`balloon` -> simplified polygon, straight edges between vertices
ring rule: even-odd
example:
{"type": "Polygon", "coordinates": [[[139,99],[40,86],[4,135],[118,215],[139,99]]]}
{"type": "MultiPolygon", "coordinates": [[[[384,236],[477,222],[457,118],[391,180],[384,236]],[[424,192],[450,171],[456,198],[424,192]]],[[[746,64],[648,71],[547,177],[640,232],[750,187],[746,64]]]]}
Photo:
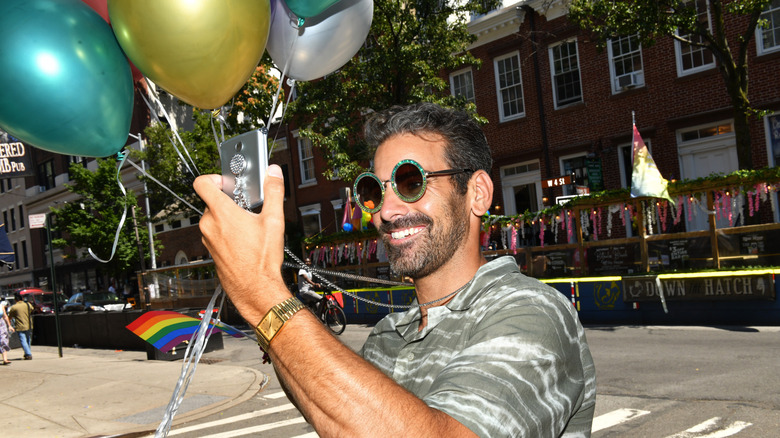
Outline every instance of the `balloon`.
{"type": "Polygon", "coordinates": [[[345,232],[350,232],[353,230],[353,226],[351,223],[347,222],[348,223],[344,223],[342,227],[345,232]]]}
{"type": "Polygon", "coordinates": [[[372,215],[370,213],[364,212],[363,212],[361,220],[361,226],[364,230],[368,228],[368,224],[371,223],[372,219],[372,215]]]}
{"type": "MultiPolygon", "coordinates": [[[[108,9],[107,0],[81,0],[86,4],[90,6],[96,12],[108,23],[110,24],[108,9]]],[[[139,81],[143,79],[143,75],[138,68],[129,61],[131,70],[134,83],[139,81]]]]}
{"type": "Polygon", "coordinates": [[[340,68],[354,56],[363,44],[368,34],[373,16],[373,0],[341,0],[322,14],[305,21],[304,25],[299,28],[295,14],[284,4],[283,0],[270,0],[276,2],[276,9],[271,26],[267,51],[279,69],[292,79],[306,81],[321,77],[340,68]]]}
{"type": "Polygon", "coordinates": [[[3,0],[0,4],[0,26],[3,30],[0,48],[0,126],[14,137],[40,148],[59,153],[83,156],[104,157],[118,152],[126,143],[133,110],[133,85],[129,66],[109,26],[86,5],[79,0],[3,0]]]}
{"type": "Polygon", "coordinates": [[[145,76],[181,100],[199,108],[210,109],[220,107],[236,94],[251,76],[263,54],[268,37],[270,21],[270,4],[268,0],[108,0],[110,20],[118,40],[128,57],[145,76]]]}
{"type": "Polygon", "coordinates": [[[299,17],[306,18],[313,17],[323,12],[331,6],[340,0],[286,0],[285,3],[289,9],[299,17]]]}

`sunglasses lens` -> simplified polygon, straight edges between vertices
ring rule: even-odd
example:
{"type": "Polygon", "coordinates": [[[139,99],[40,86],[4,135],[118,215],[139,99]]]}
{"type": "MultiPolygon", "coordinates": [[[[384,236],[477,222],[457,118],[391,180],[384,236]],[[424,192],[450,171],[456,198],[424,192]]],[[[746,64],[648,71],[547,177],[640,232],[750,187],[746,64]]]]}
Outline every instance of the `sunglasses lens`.
{"type": "Polygon", "coordinates": [[[404,163],[396,169],[394,177],[398,193],[403,200],[407,202],[412,202],[417,200],[422,196],[422,192],[424,188],[424,181],[421,169],[417,166],[411,163],[404,163]]]}
{"type": "Polygon", "coordinates": [[[374,212],[381,204],[383,195],[382,191],[382,187],[377,179],[367,174],[365,174],[360,176],[355,184],[356,195],[356,199],[362,209],[368,211],[374,212]]]}

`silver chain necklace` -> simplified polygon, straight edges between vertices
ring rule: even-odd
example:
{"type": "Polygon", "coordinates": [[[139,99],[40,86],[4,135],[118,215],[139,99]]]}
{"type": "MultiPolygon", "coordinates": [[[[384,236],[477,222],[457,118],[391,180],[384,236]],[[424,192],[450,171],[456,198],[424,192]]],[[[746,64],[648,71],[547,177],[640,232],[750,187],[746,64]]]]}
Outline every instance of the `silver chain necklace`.
{"type": "Polygon", "coordinates": [[[407,309],[430,306],[449,299],[469,286],[472,282],[470,281],[451,293],[438,299],[421,304],[411,305],[388,304],[361,297],[345,290],[331,282],[320,274],[325,274],[337,276],[355,280],[398,286],[408,285],[408,283],[404,283],[361,276],[356,275],[324,270],[317,268],[312,268],[306,265],[294,254],[286,246],[284,250],[296,263],[284,261],[282,266],[297,269],[304,268],[311,271],[317,278],[321,280],[328,286],[360,301],[382,307],[403,309],[407,309]]]}

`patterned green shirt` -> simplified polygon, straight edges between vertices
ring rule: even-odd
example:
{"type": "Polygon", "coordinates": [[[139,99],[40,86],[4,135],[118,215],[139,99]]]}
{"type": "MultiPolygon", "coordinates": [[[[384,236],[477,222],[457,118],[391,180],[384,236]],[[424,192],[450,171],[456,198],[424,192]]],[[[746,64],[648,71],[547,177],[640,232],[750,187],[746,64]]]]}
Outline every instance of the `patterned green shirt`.
{"type": "Polygon", "coordinates": [[[521,273],[512,257],[502,257],[482,266],[468,286],[445,305],[428,309],[428,325],[419,332],[420,308],[389,315],[379,322],[367,340],[361,352],[363,357],[431,407],[446,412],[481,437],[589,437],[595,405],[596,390],[594,365],[582,326],[572,305],[560,292],[521,273]]]}

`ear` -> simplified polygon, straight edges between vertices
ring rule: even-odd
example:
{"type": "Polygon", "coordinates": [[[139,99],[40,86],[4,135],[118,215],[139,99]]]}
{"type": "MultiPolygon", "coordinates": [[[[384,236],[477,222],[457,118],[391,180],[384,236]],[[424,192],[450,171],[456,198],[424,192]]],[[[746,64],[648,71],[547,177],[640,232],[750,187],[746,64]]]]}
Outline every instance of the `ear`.
{"type": "Polygon", "coordinates": [[[471,201],[471,212],[476,216],[481,217],[488,211],[491,205],[493,197],[493,183],[488,173],[483,170],[477,170],[472,177],[469,183],[472,194],[471,201]]]}

